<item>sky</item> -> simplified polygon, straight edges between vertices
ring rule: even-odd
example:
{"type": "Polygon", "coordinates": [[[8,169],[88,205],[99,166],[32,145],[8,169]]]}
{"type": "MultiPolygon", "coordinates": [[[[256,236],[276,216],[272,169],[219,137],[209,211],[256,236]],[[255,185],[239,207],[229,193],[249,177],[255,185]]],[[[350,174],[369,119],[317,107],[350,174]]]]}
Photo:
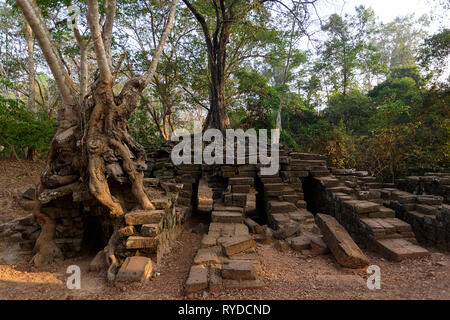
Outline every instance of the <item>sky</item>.
{"type": "Polygon", "coordinates": [[[450,11],[446,12],[447,16],[445,16],[445,12],[442,6],[439,7],[436,0],[354,0],[326,0],[319,5],[319,13],[327,15],[333,13],[343,14],[346,13],[354,13],[354,8],[359,5],[363,5],[367,7],[371,7],[382,22],[386,23],[392,21],[395,17],[413,14],[418,18],[424,14],[430,15],[432,9],[434,8],[433,16],[436,20],[431,22],[430,31],[434,32],[438,31],[440,27],[444,25],[448,27],[450,26],[450,11]]]}

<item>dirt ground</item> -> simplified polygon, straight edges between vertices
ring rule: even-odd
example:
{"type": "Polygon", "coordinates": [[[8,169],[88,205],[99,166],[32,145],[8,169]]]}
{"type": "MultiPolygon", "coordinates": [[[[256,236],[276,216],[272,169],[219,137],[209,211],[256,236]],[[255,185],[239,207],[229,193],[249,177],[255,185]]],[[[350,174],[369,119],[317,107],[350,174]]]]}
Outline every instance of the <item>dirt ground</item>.
{"type": "MultiPolygon", "coordinates": [[[[293,251],[280,252],[271,245],[258,244],[257,249],[262,265],[262,277],[265,283],[265,288],[248,290],[227,290],[220,294],[205,294],[202,299],[349,299],[450,299],[450,254],[441,252],[433,248],[428,248],[432,253],[430,258],[399,262],[391,262],[372,252],[365,251],[372,264],[379,266],[381,270],[381,289],[373,291],[367,288],[366,282],[369,275],[363,270],[352,270],[341,268],[335,261],[331,254],[317,257],[309,257],[293,251]]],[[[19,245],[7,239],[0,239],[0,300],[19,299],[169,299],[184,299],[183,286],[201,238],[195,225],[187,226],[174,245],[170,253],[166,255],[156,276],[144,284],[134,284],[123,287],[112,287],[107,284],[105,274],[88,272],[88,266],[93,256],[86,255],[73,259],[63,260],[36,270],[27,265],[32,255],[20,251],[19,245]],[[81,290],[69,290],[66,285],[67,277],[66,270],[69,265],[78,265],[81,270],[81,290]]],[[[15,198],[38,180],[44,164],[23,161],[20,165],[14,161],[0,161],[0,223],[28,214],[18,207],[15,198]]]]}

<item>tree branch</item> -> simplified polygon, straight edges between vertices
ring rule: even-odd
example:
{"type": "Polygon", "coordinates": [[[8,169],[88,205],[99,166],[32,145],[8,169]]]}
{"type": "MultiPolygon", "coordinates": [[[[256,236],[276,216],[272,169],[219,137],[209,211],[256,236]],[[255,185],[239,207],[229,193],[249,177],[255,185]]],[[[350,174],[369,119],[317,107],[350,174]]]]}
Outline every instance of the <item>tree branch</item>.
{"type": "Polygon", "coordinates": [[[178,0],[173,0],[172,3],[168,19],[163,31],[161,38],[152,59],[149,69],[143,77],[141,84],[141,88],[142,90],[148,86],[152,79],[157,67],[158,62],[164,48],[165,43],[170,32],[172,28],[176,10],[176,5],[177,7],[178,0]]]}
{"type": "Polygon", "coordinates": [[[18,5],[32,29],[52,73],[55,78],[61,96],[65,105],[74,105],[73,88],[73,83],[65,69],[58,53],[55,47],[51,41],[51,38],[42,16],[38,7],[34,0],[16,0],[17,5],[18,5]]]}
{"type": "Polygon", "coordinates": [[[91,31],[91,35],[94,45],[96,56],[101,78],[104,83],[111,83],[112,79],[112,76],[102,37],[100,29],[99,20],[98,0],[88,0],[88,9],[87,18],[89,26],[91,31]]]}

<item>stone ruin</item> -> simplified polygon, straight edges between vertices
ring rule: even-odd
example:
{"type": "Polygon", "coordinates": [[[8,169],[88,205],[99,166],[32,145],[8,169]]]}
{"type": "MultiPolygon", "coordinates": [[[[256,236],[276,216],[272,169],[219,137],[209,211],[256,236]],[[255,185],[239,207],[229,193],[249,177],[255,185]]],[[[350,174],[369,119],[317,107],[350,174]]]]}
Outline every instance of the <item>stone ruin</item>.
{"type": "MultiPolygon", "coordinates": [[[[169,157],[174,143],[168,142],[162,146],[146,148],[148,159],[144,185],[156,210],[148,211],[137,209],[138,205],[132,195],[123,193],[121,184],[111,185],[111,192],[126,207],[126,213],[120,222],[111,220],[105,208],[99,205],[85,189],[73,194],[55,194],[49,190],[39,195],[39,201],[43,204],[42,211],[56,222],[56,243],[65,257],[73,257],[86,249],[98,251],[90,266],[91,271],[106,271],[111,283],[147,280],[160,266],[161,259],[188,220],[198,212],[198,194],[200,183],[206,184],[212,193],[212,205],[208,213],[209,226],[202,239],[185,285],[186,295],[191,296],[206,290],[216,292],[226,288],[257,288],[265,285],[260,276],[260,263],[254,242],[267,243],[273,242],[282,252],[290,248],[313,256],[332,252],[339,264],[351,268],[362,268],[369,265],[369,261],[360,248],[373,250],[393,261],[429,256],[429,252],[418,243],[435,246],[446,251],[450,251],[450,174],[437,173],[397,180],[395,184],[378,182],[376,177],[369,176],[368,172],[327,167],[325,157],[321,155],[295,152],[280,146],[280,171],[272,176],[260,176],[260,165],[248,164],[248,154],[244,165],[174,165],[169,157]]],[[[21,248],[31,251],[41,229],[34,221],[33,216],[0,225],[0,234],[21,238],[21,248]]],[[[24,193],[21,203],[24,208],[32,208],[37,197],[31,189],[24,193]]]]}

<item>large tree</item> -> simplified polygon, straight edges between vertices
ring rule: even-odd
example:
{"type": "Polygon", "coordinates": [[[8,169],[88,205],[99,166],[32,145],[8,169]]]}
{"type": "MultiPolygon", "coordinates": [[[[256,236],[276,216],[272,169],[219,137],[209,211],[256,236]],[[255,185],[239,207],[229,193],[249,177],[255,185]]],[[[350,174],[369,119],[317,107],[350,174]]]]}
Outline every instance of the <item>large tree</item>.
{"type": "MultiPolygon", "coordinates": [[[[57,193],[73,192],[85,188],[103,205],[109,209],[109,214],[113,217],[120,217],[124,212],[121,203],[111,195],[107,177],[108,171],[116,181],[129,181],[131,191],[143,209],[155,209],[143,187],[143,171],[146,166],[146,157],[144,148],[135,142],[128,133],[128,119],[136,107],[142,92],[151,82],[166,40],[173,24],[177,0],[171,2],[170,11],[161,38],[155,50],[148,70],[144,74],[129,78],[116,94],[114,88],[122,60],[114,61],[111,49],[116,12],[117,0],[103,1],[100,9],[98,0],[88,0],[85,9],[87,23],[85,33],[81,32],[77,24],[72,27],[80,50],[79,73],[80,84],[78,89],[68,71],[67,65],[63,59],[48,30],[43,14],[35,0],[15,0],[24,15],[34,34],[57,85],[62,101],[64,110],[60,116],[57,131],[53,139],[46,167],[41,177],[39,193],[49,189],[57,193]],[[97,72],[92,82],[88,84],[88,73],[94,71],[87,67],[87,52],[92,44],[94,48],[97,72]]],[[[41,213],[39,206],[35,209],[35,215],[42,231],[35,248],[38,252],[33,260],[36,265],[61,253],[53,241],[55,230],[55,223],[47,216],[41,213]]],[[[83,7],[83,1],[76,4],[83,7]]]]}
{"type": "Polygon", "coordinates": [[[210,103],[209,111],[203,128],[213,127],[223,130],[230,126],[230,121],[227,114],[226,83],[230,72],[229,68],[233,65],[227,61],[236,57],[240,51],[242,51],[246,48],[237,44],[230,50],[230,42],[233,42],[232,35],[237,34],[241,32],[245,33],[245,28],[254,23],[251,22],[252,16],[256,20],[261,20],[258,16],[258,12],[267,19],[270,14],[270,9],[275,6],[275,11],[280,12],[284,9],[284,14],[293,14],[292,19],[297,19],[300,26],[304,31],[302,23],[294,11],[300,8],[307,13],[309,6],[315,6],[316,0],[308,1],[291,1],[291,7],[298,8],[293,11],[286,3],[286,1],[272,0],[253,0],[249,1],[239,0],[223,0],[199,1],[183,0],[200,25],[207,51],[209,77],[210,103]]]}

